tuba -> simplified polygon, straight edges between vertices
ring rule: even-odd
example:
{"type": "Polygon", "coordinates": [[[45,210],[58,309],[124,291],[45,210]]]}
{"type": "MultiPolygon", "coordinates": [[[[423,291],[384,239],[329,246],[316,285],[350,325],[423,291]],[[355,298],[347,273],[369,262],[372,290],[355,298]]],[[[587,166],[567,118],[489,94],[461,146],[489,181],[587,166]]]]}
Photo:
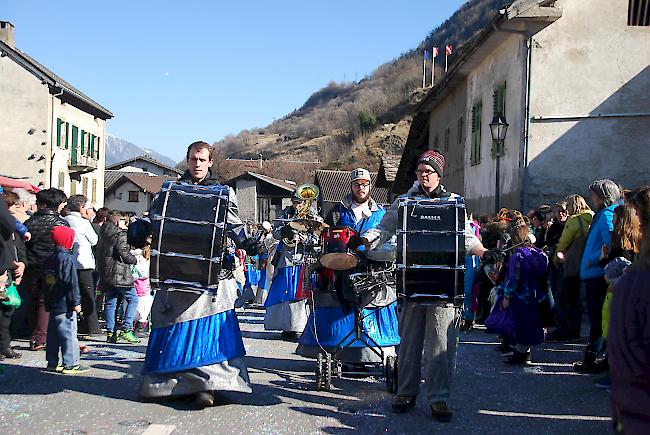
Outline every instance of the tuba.
{"type": "Polygon", "coordinates": [[[312,207],[317,200],[320,192],[318,187],[313,184],[305,183],[300,185],[296,189],[295,196],[303,200],[302,204],[296,209],[296,217],[299,219],[317,219],[316,207],[312,207]]]}

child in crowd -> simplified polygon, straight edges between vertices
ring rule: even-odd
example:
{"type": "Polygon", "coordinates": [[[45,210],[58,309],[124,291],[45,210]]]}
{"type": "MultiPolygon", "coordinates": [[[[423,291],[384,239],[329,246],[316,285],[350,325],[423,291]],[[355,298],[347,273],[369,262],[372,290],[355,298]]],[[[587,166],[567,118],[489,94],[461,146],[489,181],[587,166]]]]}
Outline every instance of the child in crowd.
{"type": "Polygon", "coordinates": [[[153,302],[153,297],[149,277],[150,260],[151,250],[151,239],[149,236],[144,247],[131,250],[138,263],[132,267],[132,271],[134,279],[134,285],[138,298],[138,302],[134,320],[135,325],[134,329],[136,336],[145,336],[149,330],[148,318],[150,313],[153,302]]]}
{"type": "Polygon", "coordinates": [[[46,286],[44,297],[45,307],[49,314],[49,319],[46,350],[47,370],[67,374],[79,374],[87,372],[88,368],[80,366],[80,350],[77,338],[77,316],[81,311],[81,299],[75,262],[71,251],[74,239],[74,230],[68,227],[56,226],[51,231],[52,237],[55,247],[55,252],[44,262],[44,270],[46,286]],[[59,351],[61,352],[62,364],[59,359],[59,351]]]}

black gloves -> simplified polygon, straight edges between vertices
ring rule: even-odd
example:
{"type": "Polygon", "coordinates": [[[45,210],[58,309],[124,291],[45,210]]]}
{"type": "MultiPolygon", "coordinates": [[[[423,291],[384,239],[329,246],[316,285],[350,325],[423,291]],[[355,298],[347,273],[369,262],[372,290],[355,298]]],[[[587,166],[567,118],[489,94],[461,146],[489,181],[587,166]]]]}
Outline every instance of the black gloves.
{"type": "Polygon", "coordinates": [[[501,262],[505,259],[505,251],[501,249],[497,248],[493,248],[484,252],[481,259],[484,264],[495,264],[501,262]]]}
{"type": "Polygon", "coordinates": [[[255,256],[261,251],[262,247],[262,243],[259,239],[253,238],[247,238],[241,243],[240,248],[246,251],[247,255],[251,256],[255,256]]]}
{"type": "Polygon", "coordinates": [[[357,235],[355,235],[350,238],[347,245],[347,248],[351,250],[357,250],[359,246],[363,246],[364,245],[363,241],[361,237],[357,235]]]}
{"type": "Polygon", "coordinates": [[[282,238],[291,239],[293,239],[294,235],[294,230],[291,226],[287,225],[286,225],[281,228],[281,229],[280,233],[282,238]]]}

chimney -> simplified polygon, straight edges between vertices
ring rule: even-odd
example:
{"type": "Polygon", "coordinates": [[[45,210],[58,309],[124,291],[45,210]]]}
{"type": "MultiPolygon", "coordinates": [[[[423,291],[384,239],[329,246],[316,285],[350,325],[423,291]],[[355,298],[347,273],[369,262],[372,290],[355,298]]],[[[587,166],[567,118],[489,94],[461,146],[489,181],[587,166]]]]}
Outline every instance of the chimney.
{"type": "Polygon", "coordinates": [[[6,21],[0,21],[0,40],[9,46],[9,47],[14,48],[14,26],[10,22],[6,21]]]}

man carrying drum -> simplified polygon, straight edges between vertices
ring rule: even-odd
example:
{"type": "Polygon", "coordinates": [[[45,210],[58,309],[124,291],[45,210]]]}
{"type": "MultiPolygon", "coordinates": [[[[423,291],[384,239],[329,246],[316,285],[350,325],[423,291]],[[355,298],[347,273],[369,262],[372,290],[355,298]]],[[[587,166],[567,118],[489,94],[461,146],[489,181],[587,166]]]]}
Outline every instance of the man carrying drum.
{"type": "MultiPolygon", "coordinates": [[[[337,271],[321,268],[320,274],[336,282],[319,283],[336,290],[336,292],[317,290],[314,296],[314,310],[311,314],[299,342],[297,353],[305,357],[314,358],[322,347],[329,351],[335,351],[339,344],[354,327],[355,314],[351,306],[343,301],[342,289],[344,277],[357,269],[337,271]]],[[[325,223],[329,225],[331,232],[350,227],[357,235],[362,235],[367,231],[377,226],[385,214],[385,209],[377,203],[371,196],[372,187],[370,173],[367,169],[358,168],[351,171],[351,193],[332,209],[325,219],[325,223]]],[[[394,346],[399,345],[399,335],[397,329],[396,301],[395,292],[391,287],[389,296],[386,291],[379,293],[379,308],[366,313],[364,320],[364,329],[377,344],[384,349],[384,355],[395,355],[394,346]]],[[[382,362],[376,353],[370,350],[364,342],[356,340],[351,346],[341,351],[340,358],[344,363],[357,364],[382,362]]],[[[350,240],[347,247],[354,247],[358,236],[350,240]]]]}
{"type": "MultiPolygon", "coordinates": [[[[450,421],[452,414],[447,404],[450,392],[451,379],[454,368],[459,329],[459,309],[451,302],[441,302],[437,304],[422,304],[417,302],[406,300],[401,307],[399,317],[399,330],[401,341],[398,356],[398,377],[397,394],[392,404],[393,411],[397,413],[407,412],[415,406],[417,396],[420,390],[423,348],[426,348],[423,371],[425,382],[424,386],[427,402],[431,408],[433,417],[440,421],[450,421]]],[[[374,247],[388,240],[397,233],[399,200],[404,198],[442,198],[452,201],[463,201],[461,196],[448,192],[441,183],[445,162],[444,156],[436,151],[426,151],[418,157],[416,170],[417,180],[409,191],[395,200],[377,227],[365,233],[361,239],[366,247],[374,247]]],[[[469,222],[465,217],[465,250],[468,254],[489,257],[498,254],[486,250],[470,229],[469,222]]]]}

